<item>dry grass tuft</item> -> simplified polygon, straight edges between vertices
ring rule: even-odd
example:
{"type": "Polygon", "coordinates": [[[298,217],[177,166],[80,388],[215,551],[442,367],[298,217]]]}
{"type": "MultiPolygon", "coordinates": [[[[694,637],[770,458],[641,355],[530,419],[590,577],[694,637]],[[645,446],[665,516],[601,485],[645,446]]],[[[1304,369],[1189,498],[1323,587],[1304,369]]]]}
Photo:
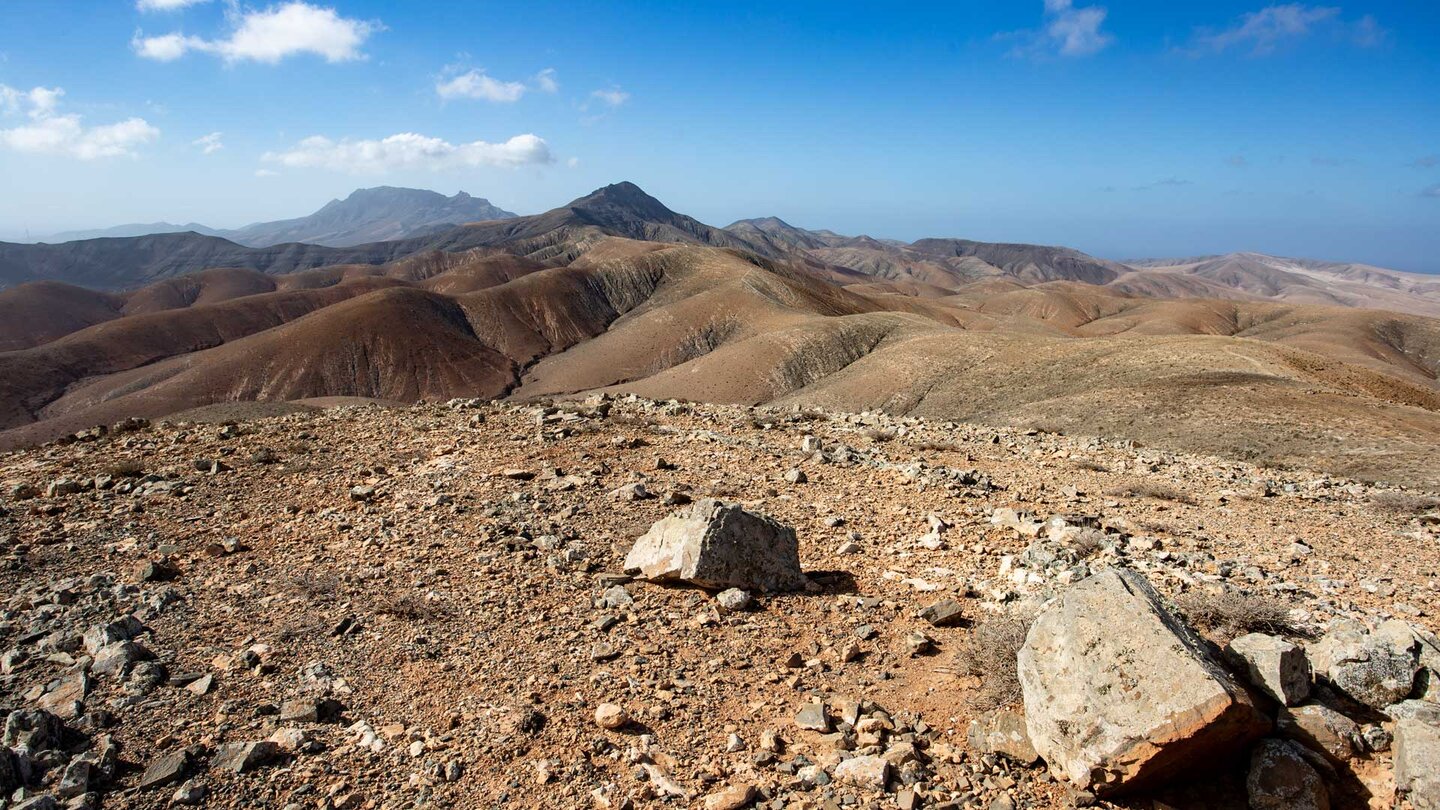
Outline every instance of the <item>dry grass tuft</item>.
{"type": "Polygon", "coordinates": [[[1102,464],[1088,459],[1076,459],[1073,463],[1076,468],[1093,472],[1107,473],[1110,472],[1109,468],[1102,464]]]}
{"type": "Polygon", "coordinates": [[[1199,590],[1182,595],[1175,600],[1176,605],[1194,627],[1214,637],[1222,644],[1249,632],[1294,636],[1303,635],[1301,629],[1294,626],[1289,619],[1289,606],[1279,599],[1233,591],[1216,594],[1199,590]]]}
{"type": "Polygon", "coordinates": [[[1147,498],[1166,501],[1188,505],[1196,505],[1196,501],[1190,496],[1171,487],[1162,484],[1151,482],[1140,482],[1109,490],[1107,494],[1117,497],[1147,498]]]}
{"type": "Polygon", "coordinates": [[[391,616],[402,620],[427,622],[444,618],[449,615],[449,611],[439,603],[428,600],[414,594],[404,594],[381,602],[375,609],[376,614],[391,616]]]}
{"type": "Polygon", "coordinates": [[[897,434],[895,431],[887,429],[870,428],[863,431],[862,434],[874,442],[879,443],[888,442],[896,438],[897,434]]]}
{"type": "Polygon", "coordinates": [[[958,674],[978,679],[980,684],[975,693],[966,700],[974,711],[987,711],[1016,704],[1023,698],[1018,674],[1017,655],[1023,645],[1034,617],[1028,614],[1016,613],[1004,613],[980,619],[958,644],[955,669],[958,674]]]}

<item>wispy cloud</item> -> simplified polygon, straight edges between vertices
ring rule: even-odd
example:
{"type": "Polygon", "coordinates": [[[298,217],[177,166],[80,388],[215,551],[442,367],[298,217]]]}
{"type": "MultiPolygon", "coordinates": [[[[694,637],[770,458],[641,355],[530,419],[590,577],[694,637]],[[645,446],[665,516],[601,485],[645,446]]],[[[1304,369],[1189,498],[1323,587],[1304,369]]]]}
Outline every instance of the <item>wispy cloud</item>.
{"type": "Polygon", "coordinates": [[[1269,5],[1257,11],[1243,14],[1231,25],[1221,29],[1197,28],[1189,44],[1179,49],[1194,56],[1244,50],[1252,56],[1265,56],[1273,53],[1286,44],[1304,39],[1323,29],[1341,35],[1360,47],[1372,47],[1383,43],[1387,34],[1373,16],[1366,15],[1351,23],[1341,20],[1341,8],[1332,6],[1315,6],[1298,3],[1269,5]]]}
{"type": "Polygon", "coordinates": [[[381,23],[341,17],[334,9],[321,7],[302,2],[288,2],[261,10],[233,11],[227,15],[233,28],[227,37],[211,39],[177,33],[146,37],[137,32],[131,45],[141,57],[164,62],[174,61],[192,52],[213,54],[228,62],[251,61],[274,64],[288,57],[301,54],[317,55],[332,63],[364,59],[361,47],[372,34],[383,29],[381,23]]]}
{"type": "Polygon", "coordinates": [[[1115,41],[1114,36],[1102,30],[1109,11],[1103,6],[1076,7],[1073,0],[1044,0],[1043,19],[1041,28],[1002,33],[996,39],[1017,41],[1010,54],[1019,57],[1050,55],[1073,57],[1093,55],[1106,48],[1115,41]]]}
{"type": "Polygon", "coordinates": [[[1418,158],[1408,165],[1413,168],[1424,169],[1433,168],[1440,165],[1440,155],[1427,155],[1418,158]]]}
{"type": "Polygon", "coordinates": [[[0,112],[7,116],[24,114],[24,123],[0,130],[0,147],[22,153],[65,156],[87,161],[105,158],[138,156],[136,149],[157,139],[161,132],[141,118],[133,117],[116,123],[90,127],[84,126],[81,115],[58,112],[64,89],[37,87],[25,92],[0,84],[0,112]]]}
{"type": "Polygon", "coordinates": [[[1440,199],[1440,183],[1438,183],[1425,188],[1421,191],[1420,196],[1430,198],[1440,199]]]}
{"type": "Polygon", "coordinates": [[[191,6],[209,2],[209,0],[136,0],[136,8],[142,12],[159,11],[177,11],[191,6]]]}
{"type": "Polygon", "coordinates": [[[474,69],[437,81],[435,88],[437,95],[446,100],[459,99],[469,99],[484,100],[499,103],[510,103],[520,100],[528,90],[549,93],[557,92],[559,86],[554,69],[546,69],[535,75],[528,83],[516,81],[500,81],[486,74],[484,70],[474,69]]]}
{"type": "Polygon", "coordinates": [[[358,174],[378,174],[401,169],[439,170],[484,167],[514,168],[552,163],[554,159],[546,141],[533,134],[518,135],[500,143],[480,141],[458,144],[414,133],[400,133],[380,140],[344,139],[337,141],[321,136],[308,137],[289,150],[267,153],[261,159],[267,162],[294,168],[316,168],[358,174]]]}
{"type": "Polygon", "coordinates": [[[1248,167],[1249,163],[1246,157],[1240,154],[1236,154],[1228,157],[1224,161],[1226,165],[1235,168],[1243,168],[1248,167]]]}
{"type": "Polygon", "coordinates": [[[224,145],[222,141],[223,134],[220,132],[213,132],[193,140],[192,145],[200,148],[203,154],[210,155],[215,153],[223,149],[224,145]]]}
{"type": "Polygon", "coordinates": [[[630,94],[622,90],[618,87],[613,87],[608,89],[598,89],[593,91],[590,95],[591,98],[598,101],[611,108],[617,108],[625,104],[630,98],[630,94]]]}
{"type": "Polygon", "coordinates": [[[1143,191],[1167,187],[1180,187],[1193,185],[1192,181],[1175,177],[1170,177],[1158,180],[1152,183],[1133,187],[1132,190],[1137,191],[1143,191]]]}

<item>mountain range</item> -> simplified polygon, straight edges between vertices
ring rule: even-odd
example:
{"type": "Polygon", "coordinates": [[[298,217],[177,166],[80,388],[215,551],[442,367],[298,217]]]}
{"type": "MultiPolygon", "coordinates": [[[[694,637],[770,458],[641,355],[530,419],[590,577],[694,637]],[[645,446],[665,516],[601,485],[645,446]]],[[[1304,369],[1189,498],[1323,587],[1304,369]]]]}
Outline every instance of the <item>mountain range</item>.
{"type": "Polygon", "coordinates": [[[795,228],[774,217],[713,227],[672,210],[631,183],[620,182],[542,214],[463,225],[409,238],[345,247],[292,244],[257,249],[194,233],[0,247],[0,277],[17,284],[0,295],[0,447],[29,444],[134,415],[155,417],[219,403],[356,398],[392,403],[474,396],[525,399],[630,392],[660,398],[866,410],[1073,432],[1384,480],[1440,483],[1434,444],[1440,428],[1440,289],[1428,278],[1378,268],[1249,255],[1117,263],[1061,247],[935,239],[905,243],[795,228]]]}
{"type": "Polygon", "coordinates": [[[215,229],[196,223],[177,225],[169,223],[129,224],[94,230],[63,232],[50,237],[45,241],[57,243],[103,238],[131,237],[186,232],[218,237],[249,247],[265,247],[287,243],[303,243],[339,247],[411,237],[469,222],[514,218],[515,214],[461,191],[450,197],[428,190],[391,187],[358,189],[343,200],[333,200],[311,215],[293,219],[256,223],[234,230],[215,229]]]}

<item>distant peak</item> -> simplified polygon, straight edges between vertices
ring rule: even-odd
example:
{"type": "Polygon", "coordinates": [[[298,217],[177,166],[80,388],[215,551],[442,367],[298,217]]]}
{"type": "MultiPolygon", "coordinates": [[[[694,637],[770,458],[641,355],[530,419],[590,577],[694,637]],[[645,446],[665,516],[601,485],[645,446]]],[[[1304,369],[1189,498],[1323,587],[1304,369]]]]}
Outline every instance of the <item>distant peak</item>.
{"type": "Polygon", "coordinates": [[[588,210],[611,209],[623,209],[647,217],[669,217],[675,214],[657,199],[649,195],[636,184],[627,181],[606,186],[572,202],[569,207],[588,210]]]}

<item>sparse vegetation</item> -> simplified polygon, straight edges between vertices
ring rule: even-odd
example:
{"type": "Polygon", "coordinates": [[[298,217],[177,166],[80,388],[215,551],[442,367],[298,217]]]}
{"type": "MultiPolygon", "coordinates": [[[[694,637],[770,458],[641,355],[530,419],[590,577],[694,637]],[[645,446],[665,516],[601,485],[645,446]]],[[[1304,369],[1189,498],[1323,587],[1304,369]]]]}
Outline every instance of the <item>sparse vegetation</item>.
{"type": "Polygon", "coordinates": [[[1417,514],[1440,509],[1440,499],[1432,496],[1400,491],[1380,491],[1372,494],[1369,499],[1370,504],[1378,510],[1401,515],[1417,514]]]}
{"type": "Polygon", "coordinates": [[[1098,462],[1087,459],[1078,459],[1073,462],[1075,467],[1079,469],[1095,472],[1106,473],[1110,472],[1109,468],[1098,462]]]}
{"type": "Polygon", "coordinates": [[[896,438],[897,435],[895,431],[886,429],[870,428],[861,433],[875,443],[881,443],[888,442],[896,438]]]}
{"type": "Polygon", "coordinates": [[[1195,628],[1212,636],[1221,644],[1238,636],[1253,632],[1281,635],[1302,635],[1301,629],[1293,625],[1289,618],[1289,605],[1278,599],[1228,590],[1220,594],[1204,591],[1196,591],[1181,595],[1174,601],[1181,612],[1195,628]]]}
{"type": "Polygon", "coordinates": [[[299,593],[312,602],[328,602],[336,599],[340,589],[340,579],[335,573],[327,571],[318,572],[309,570],[304,570],[291,575],[289,581],[292,587],[299,593]]]}
{"type": "Polygon", "coordinates": [[[1107,495],[1118,497],[1143,498],[1166,501],[1188,505],[1196,505],[1196,501],[1189,495],[1166,485],[1148,481],[1131,484],[1107,491],[1107,495]]]}
{"type": "Polygon", "coordinates": [[[967,701],[975,711],[986,711],[1018,703],[1022,698],[1016,657],[1024,642],[1034,617],[1024,613],[1014,612],[990,616],[978,621],[959,643],[955,667],[957,674],[978,679],[980,684],[975,692],[967,701]]]}

